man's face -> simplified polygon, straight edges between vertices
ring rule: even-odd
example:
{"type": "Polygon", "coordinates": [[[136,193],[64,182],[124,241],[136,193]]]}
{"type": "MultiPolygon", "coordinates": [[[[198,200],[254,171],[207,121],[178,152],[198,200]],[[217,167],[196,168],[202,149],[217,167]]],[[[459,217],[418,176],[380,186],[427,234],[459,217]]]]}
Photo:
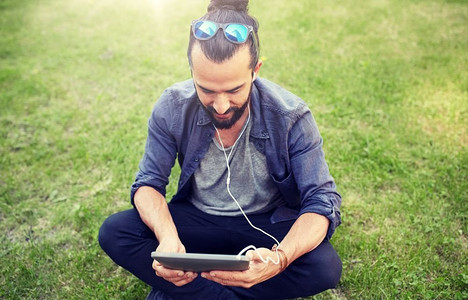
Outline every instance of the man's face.
{"type": "Polygon", "coordinates": [[[242,47],[228,60],[222,63],[216,63],[208,59],[201,50],[200,46],[197,43],[192,50],[192,70],[193,78],[197,93],[201,103],[214,124],[219,129],[230,129],[245,114],[250,98],[250,94],[252,86],[252,74],[253,70],[250,67],[250,53],[248,47],[242,47]]]}

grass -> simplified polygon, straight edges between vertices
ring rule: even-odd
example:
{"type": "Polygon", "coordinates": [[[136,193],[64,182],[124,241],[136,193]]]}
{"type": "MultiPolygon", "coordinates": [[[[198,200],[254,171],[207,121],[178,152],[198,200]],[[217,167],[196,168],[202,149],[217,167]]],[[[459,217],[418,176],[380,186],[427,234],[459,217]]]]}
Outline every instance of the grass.
{"type": "MultiPolygon", "coordinates": [[[[279,83],[307,101],[321,129],[328,162],[343,197],[343,223],[332,240],[343,261],[345,271],[338,287],[313,299],[468,299],[467,186],[467,95],[468,5],[463,1],[419,0],[338,1],[271,1],[251,1],[250,10],[261,22],[260,34],[264,64],[261,75],[279,83]]],[[[129,207],[129,189],[144,148],[147,118],[156,99],[167,86],[190,77],[185,55],[189,21],[203,14],[208,1],[49,0],[35,1],[1,0],[0,6],[0,230],[5,233],[0,237],[0,299],[144,299],[149,288],[115,265],[99,249],[96,238],[100,224],[109,214],[129,207]]],[[[178,179],[174,175],[168,191],[174,193],[178,179]]]]}

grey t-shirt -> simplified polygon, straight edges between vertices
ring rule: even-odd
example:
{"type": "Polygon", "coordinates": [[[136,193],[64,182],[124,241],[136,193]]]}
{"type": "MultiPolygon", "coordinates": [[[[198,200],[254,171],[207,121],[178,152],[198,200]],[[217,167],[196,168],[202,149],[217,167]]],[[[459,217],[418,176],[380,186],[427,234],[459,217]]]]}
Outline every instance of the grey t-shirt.
{"type": "MultiPolygon", "coordinates": [[[[258,152],[253,144],[248,141],[251,127],[251,122],[247,122],[244,126],[246,130],[234,146],[225,149],[226,154],[229,158],[230,167],[231,171],[230,190],[246,214],[261,213],[279,206],[285,203],[278,189],[271,179],[266,162],[266,158],[262,153],[258,152]]],[[[192,192],[189,201],[197,208],[209,214],[228,216],[238,216],[242,214],[235,202],[228,193],[226,183],[228,173],[225,154],[220,144],[213,137],[213,142],[210,144],[208,152],[200,163],[199,168],[195,171],[192,192]]]]}

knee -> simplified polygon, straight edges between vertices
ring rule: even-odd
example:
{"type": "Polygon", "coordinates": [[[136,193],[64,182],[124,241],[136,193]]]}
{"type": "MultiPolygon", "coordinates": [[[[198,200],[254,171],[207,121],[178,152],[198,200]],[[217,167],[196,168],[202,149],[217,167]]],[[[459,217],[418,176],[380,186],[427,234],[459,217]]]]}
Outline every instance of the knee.
{"type": "Polygon", "coordinates": [[[121,245],[123,240],[128,236],[127,231],[131,230],[129,229],[131,222],[130,215],[131,217],[131,211],[123,211],[114,214],[108,217],[103,223],[100,228],[98,236],[98,240],[101,247],[111,258],[114,254],[119,252],[119,245],[121,245]]]}
{"type": "Polygon", "coordinates": [[[326,264],[323,265],[322,270],[322,279],[321,277],[323,288],[328,289],[335,288],[337,285],[341,277],[342,271],[342,263],[337,254],[333,259],[329,260],[326,264]]]}
{"type": "Polygon", "coordinates": [[[309,284],[308,286],[311,290],[310,295],[316,294],[332,288],[336,287],[341,277],[342,269],[342,263],[338,255],[331,245],[322,245],[304,256],[305,261],[307,261],[306,266],[309,277],[313,284],[309,284]]]}
{"type": "Polygon", "coordinates": [[[320,258],[315,261],[315,267],[320,273],[320,283],[324,290],[336,287],[341,277],[342,271],[342,264],[341,260],[335,250],[331,247],[326,247],[327,249],[320,254],[317,258],[320,258]]]}
{"type": "Polygon", "coordinates": [[[108,250],[112,249],[112,245],[115,241],[115,239],[117,228],[114,215],[111,215],[104,221],[99,230],[98,236],[98,240],[101,247],[108,254],[108,250]]]}

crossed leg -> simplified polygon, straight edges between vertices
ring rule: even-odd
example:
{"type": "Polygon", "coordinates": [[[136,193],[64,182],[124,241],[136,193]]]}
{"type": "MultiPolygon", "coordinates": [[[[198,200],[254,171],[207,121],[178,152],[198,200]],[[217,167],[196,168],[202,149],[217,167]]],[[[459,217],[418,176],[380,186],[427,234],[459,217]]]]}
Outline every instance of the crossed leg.
{"type": "MultiPolygon", "coordinates": [[[[142,222],[136,209],[131,209],[111,215],[103,224],[99,233],[99,241],[104,251],[118,264],[155,289],[174,299],[283,299],[308,296],[319,293],[336,285],[341,275],[341,261],[330,243],[325,241],[315,249],[294,261],[287,269],[273,278],[247,289],[236,287],[226,287],[199,277],[192,282],[182,287],[176,287],[171,283],[155,275],[152,265],[152,259],[149,254],[156,249],[158,243],[153,232],[142,222]]],[[[271,248],[274,242],[268,237],[250,227],[243,217],[222,217],[205,214],[188,203],[169,204],[173,219],[179,232],[179,236],[187,251],[198,253],[236,254],[247,245],[253,244],[257,247],[264,247],[271,248]]],[[[271,224],[270,219],[271,213],[257,215],[249,216],[252,223],[281,240],[286,234],[294,221],[271,224]]]]}

